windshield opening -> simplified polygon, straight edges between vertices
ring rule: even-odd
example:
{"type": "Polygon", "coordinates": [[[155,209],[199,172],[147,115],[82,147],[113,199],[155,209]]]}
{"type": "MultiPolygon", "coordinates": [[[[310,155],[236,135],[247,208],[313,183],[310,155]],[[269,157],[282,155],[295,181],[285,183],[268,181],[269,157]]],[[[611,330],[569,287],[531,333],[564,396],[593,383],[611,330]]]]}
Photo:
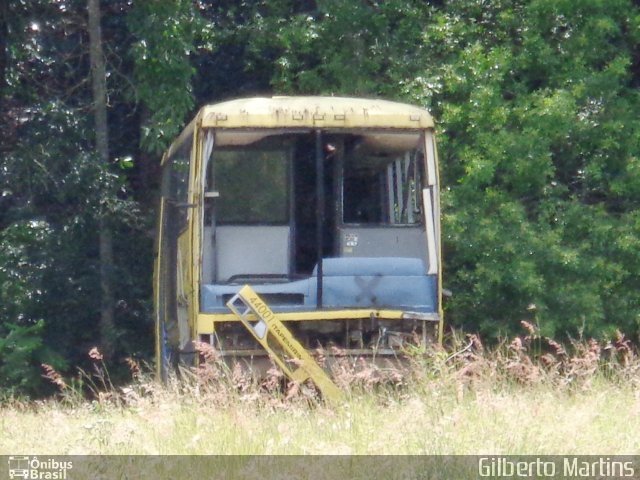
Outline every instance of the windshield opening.
{"type": "Polygon", "coordinates": [[[347,224],[410,225],[422,222],[421,182],[424,165],[423,143],[419,134],[385,134],[383,135],[359,136],[345,146],[343,189],[343,221],[347,224]]]}

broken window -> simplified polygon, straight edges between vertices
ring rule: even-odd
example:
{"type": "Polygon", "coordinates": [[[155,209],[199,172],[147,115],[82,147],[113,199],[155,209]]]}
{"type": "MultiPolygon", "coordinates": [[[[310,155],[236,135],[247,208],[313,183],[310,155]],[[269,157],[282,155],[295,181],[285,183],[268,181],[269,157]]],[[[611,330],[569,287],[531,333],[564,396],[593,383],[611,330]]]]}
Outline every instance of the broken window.
{"type": "Polygon", "coordinates": [[[343,221],[348,224],[383,224],[411,225],[422,222],[421,180],[423,175],[424,156],[419,135],[401,134],[383,134],[362,137],[346,150],[344,168],[343,199],[343,221]]]}

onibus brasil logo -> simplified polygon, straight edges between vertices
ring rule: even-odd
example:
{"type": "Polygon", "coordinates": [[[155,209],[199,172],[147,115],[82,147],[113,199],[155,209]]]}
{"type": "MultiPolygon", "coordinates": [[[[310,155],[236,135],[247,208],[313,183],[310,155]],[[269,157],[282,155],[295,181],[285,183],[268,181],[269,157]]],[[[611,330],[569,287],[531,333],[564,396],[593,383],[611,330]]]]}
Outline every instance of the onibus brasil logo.
{"type": "Polygon", "coordinates": [[[10,479],[20,478],[24,479],[43,480],[67,480],[67,471],[73,468],[73,461],[60,461],[52,458],[40,459],[35,456],[9,456],[8,462],[9,474],[10,479]]]}

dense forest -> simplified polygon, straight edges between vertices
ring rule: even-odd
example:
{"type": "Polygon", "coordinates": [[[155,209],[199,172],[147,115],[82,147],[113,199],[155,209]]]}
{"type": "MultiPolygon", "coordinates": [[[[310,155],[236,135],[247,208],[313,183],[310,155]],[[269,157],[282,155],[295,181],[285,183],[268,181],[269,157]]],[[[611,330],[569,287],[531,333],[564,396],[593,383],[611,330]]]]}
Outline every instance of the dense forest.
{"type": "Polygon", "coordinates": [[[251,1],[6,0],[0,4],[0,262],[0,391],[6,393],[43,393],[41,362],[65,372],[82,365],[91,346],[100,345],[114,364],[129,355],[151,360],[153,344],[151,293],[155,213],[160,155],[201,104],[242,96],[281,94],[326,94],[388,98],[427,107],[437,119],[443,193],[443,233],[446,288],[454,293],[446,304],[447,325],[496,339],[518,328],[521,319],[533,319],[547,336],[606,336],[619,330],[637,339],[640,322],[640,2],[629,0],[264,0],[251,1]]]}

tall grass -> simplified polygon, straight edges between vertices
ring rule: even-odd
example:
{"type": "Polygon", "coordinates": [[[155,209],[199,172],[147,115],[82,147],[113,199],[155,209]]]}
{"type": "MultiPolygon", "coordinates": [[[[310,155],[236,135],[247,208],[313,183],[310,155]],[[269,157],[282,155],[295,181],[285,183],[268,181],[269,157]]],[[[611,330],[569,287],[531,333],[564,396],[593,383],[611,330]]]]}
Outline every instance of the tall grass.
{"type": "MultiPolygon", "coordinates": [[[[203,361],[198,369],[184,370],[165,385],[158,384],[133,361],[129,360],[134,380],[126,388],[112,385],[100,354],[94,350],[95,371],[81,373],[75,380],[65,380],[49,367],[44,374],[61,389],[57,398],[36,402],[13,399],[0,406],[0,454],[331,454],[599,454],[640,454],[640,358],[622,334],[612,342],[578,341],[566,346],[538,335],[535,327],[525,324],[527,334],[504,342],[499,348],[488,351],[476,336],[453,338],[449,350],[427,351],[418,347],[406,352],[403,365],[378,365],[356,362],[333,351],[331,368],[336,383],[347,392],[347,400],[341,405],[325,404],[311,385],[287,384],[275,367],[259,380],[238,365],[229,368],[209,346],[199,345],[203,361]]],[[[328,360],[329,355],[319,351],[319,361],[328,360]]]]}

